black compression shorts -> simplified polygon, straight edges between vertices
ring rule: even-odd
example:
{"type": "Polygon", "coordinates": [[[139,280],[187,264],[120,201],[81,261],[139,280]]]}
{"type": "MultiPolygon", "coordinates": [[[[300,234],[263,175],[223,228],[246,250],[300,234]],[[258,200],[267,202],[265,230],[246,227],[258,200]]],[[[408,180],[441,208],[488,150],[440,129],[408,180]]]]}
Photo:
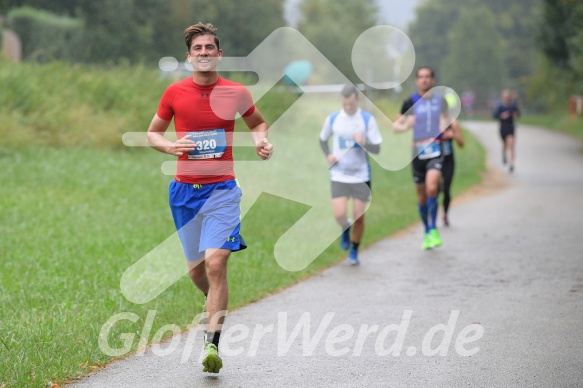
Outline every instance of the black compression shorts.
{"type": "Polygon", "coordinates": [[[419,159],[419,157],[415,157],[412,162],[412,168],[414,180],[415,184],[424,184],[427,172],[431,169],[435,169],[441,171],[443,167],[443,160],[444,156],[443,155],[434,158],[426,159],[419,159]]]}
{"type": "Polygon", "coordinates": [[[500,129],[500,135],[502,139],[503,140],[507,139],[505,138],[512,135],[513,137],[515,134],[515,127],[513,126],[501,126],[500,129]]]}

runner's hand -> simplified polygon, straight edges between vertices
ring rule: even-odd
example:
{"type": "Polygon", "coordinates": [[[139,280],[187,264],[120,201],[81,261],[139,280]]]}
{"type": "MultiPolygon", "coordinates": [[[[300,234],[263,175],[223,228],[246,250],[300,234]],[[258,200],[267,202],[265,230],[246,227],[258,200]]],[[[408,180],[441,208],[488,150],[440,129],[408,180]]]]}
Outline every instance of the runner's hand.
{"type": "Polygon", "coordinates": [[[442,133],[442,139],[445,140],[450,140],[454,138],[454,131],[452,127],[450,126],[448,126],[442,133]]]}
{"type": "Polygon", "coordinates": [[[263,138],[261,144],[257,146],[256,145],[256,150],[257,154],[261,159],[266,160],[267,160],[272,156],[273,152],[273,144],[269,143],[270,142],[266,139],[268,138],[263,138]]]}
{"type": "Polygon", "coordinates": [[[364,146],[364,137],[363,133],[357,133],[353,135],[354,141],[361,146],[364,146]]]}
{"type": "Polygon", "coordinates": [[[189,135],[185,135],[185,136],[179,139],[175,142],[169,148],[168,153],[176,156],[180,156],[184,154],[194,150],[196,146],[195,142],[191,140],[189,135]]]}
{"type": "Polygon", "coordinates": [[[329,165],[334,165],[332,164],[336,163],[337,159],[333,154],[328,154],[326,158],[329,165]]]}

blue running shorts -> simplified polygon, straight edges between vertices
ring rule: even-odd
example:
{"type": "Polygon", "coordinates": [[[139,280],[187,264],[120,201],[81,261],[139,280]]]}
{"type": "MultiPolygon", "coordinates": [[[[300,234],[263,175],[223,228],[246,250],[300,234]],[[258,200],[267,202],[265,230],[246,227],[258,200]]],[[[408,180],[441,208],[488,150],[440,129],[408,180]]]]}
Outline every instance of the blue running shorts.
{"type": "Polygon", "coordinates": [[[199,259],[203,256],[206,249],[213,248],[219,248],[234,251],[243,250],[247,247],[240,233],[240,202],[242,193],[235,180],[230,180],[222,182],[209,184],[190,184],[172,181],[169,187],[169,202],[175,225],[184,250],[185,257],[191,261],[199,259]]]}

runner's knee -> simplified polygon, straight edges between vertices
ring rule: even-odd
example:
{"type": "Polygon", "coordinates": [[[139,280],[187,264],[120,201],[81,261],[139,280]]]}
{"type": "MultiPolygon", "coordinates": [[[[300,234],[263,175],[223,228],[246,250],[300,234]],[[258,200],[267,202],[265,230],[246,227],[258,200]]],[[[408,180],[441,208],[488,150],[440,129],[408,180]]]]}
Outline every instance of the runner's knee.
{"type": "Polygon", "coordinates": [[[208,278],[211,279],[215,279],[223,277],[226,275],[226,266],[223,262],[216,260],[215,261],[211,261],[206,264],[206,273],[208,278]]]}
{"type": "Polygon", "coordinates": [[[214,278],[214,279],[226,276],[227,262],[228,255],[223,254],[222,249],[209,256],[205,261],[205,266],[206,274],[209,279],[214,278]]]}

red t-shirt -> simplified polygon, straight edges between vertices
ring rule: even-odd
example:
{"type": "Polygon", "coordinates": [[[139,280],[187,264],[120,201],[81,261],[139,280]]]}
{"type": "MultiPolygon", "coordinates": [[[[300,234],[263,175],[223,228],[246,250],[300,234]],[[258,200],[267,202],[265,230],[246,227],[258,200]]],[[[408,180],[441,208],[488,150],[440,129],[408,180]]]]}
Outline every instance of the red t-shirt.
{"type": "Polygon", "coordinates": [[[200,184],[215,183],[234,179],[232,144],[235,118],[237,113],[245,117],[249,116],[256,110],[250,92],[244,86],[219,77],[217,82],[212,85],[196,85],[191,77],[170,85],[165,91],[161,99],[157,114],[161,119],[169,121],[173,118],[176,133],[178,138],[182,138],[189,132],[198,132],[192,140],[196,141],[200,153],[211,152],[203,156],[198,156],[183,154],[178,159],[175,181],[192,184],[200,184]],[[226,137],[226,148],[222,154],[212,154],[212,146],[221,143],[221,136],[226,137]],[[208,147],[210,138],[211,149],[208,147]]]}

